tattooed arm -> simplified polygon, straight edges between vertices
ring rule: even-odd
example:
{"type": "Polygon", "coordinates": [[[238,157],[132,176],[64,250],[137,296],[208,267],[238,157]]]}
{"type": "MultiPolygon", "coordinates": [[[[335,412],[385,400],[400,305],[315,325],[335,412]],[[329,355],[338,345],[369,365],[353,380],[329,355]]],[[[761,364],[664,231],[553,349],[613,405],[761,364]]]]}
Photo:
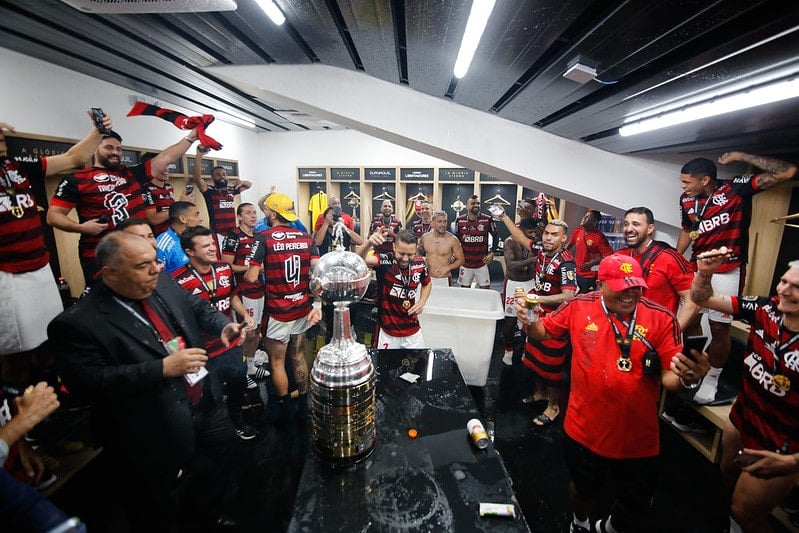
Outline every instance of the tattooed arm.
{"type": "Polygon", "coordinates": [[[756,175],[756,186],[762,190],[769,189],[777,185],[794,177],[797,171],[797,167],[793,164],[774,158],[749,154],[742,152],[726,152],[719,157],[718,162],[721,164],[728,164],[737,161],[741,161],[763,170],[766,172],[756,175]]]}

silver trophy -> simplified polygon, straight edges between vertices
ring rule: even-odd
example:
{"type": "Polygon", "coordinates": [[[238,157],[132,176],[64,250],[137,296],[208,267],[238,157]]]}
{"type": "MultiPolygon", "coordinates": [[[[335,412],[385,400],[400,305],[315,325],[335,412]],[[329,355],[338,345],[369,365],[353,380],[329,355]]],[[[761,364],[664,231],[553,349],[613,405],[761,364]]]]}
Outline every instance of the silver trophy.
{"type": "Polygon", "coordinates": [[[349,305],[360,300],[368,288],[370,277],[365,261],[356,254],[342,249],[339,244],[336,249],[322,256],[315,266],[310,283],[311,292],[334,306],[333,334],[331,342],[319,350],[313,365],[310,378],[313,448],[320,457],[334,465],[351,465],[365,458],[373,451],[375,444],[375,370],[365,346],[354,340],[351,326],[349,305]]]}

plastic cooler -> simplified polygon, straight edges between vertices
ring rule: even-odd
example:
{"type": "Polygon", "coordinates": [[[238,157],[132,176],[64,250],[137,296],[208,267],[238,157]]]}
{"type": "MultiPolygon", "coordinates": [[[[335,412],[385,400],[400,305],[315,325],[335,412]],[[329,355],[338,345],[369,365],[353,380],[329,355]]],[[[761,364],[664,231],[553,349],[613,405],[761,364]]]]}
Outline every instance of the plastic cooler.
{"type": "Polygon", "coordinates": [[[494,343],[497,320],[504,318],[504,311],[500,294],[496,290],[433,286],[431,294],[419,318],[425,343],[430,348],[450,348],[453,352],[465,382],[469,385],[482,387],[486,385],[494,343]]]}

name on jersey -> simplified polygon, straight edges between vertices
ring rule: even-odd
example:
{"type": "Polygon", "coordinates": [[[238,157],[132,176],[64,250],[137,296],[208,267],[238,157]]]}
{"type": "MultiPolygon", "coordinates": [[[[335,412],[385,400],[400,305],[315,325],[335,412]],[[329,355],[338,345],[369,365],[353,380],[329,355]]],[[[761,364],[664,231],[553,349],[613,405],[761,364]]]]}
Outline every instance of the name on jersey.
{"type": "Polygon", "coordinates": [[[306,250],[310,248],[307,242],[299,241],[301,242],[275,242],[273,245],[273,249],[276,251],[285,251],[302,250],[306,250]]]}
{"type": "Polygon", "coordinates": [[[481,243],[485,240],[485,236],[483,235],[465,235],[463,238],[463,242],[466,243],[481,243]]]}
{"type": "Polygon", "coordinates": [[[727,213],[720,213],[722,214],[715,215],[706,220],[702,220],[699,225],[699,229],[701,233],[707,233],[718,227],[728,224],[730,221],[730,215],[727,213]]]}

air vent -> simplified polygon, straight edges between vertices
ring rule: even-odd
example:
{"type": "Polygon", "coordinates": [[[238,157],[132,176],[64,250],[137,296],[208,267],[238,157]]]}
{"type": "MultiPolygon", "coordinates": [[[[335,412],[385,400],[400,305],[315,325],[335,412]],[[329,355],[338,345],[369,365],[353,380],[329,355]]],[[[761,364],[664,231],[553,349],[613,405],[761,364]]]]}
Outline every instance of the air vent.
{"type": "Polygon", "coordinates": [[[66,4],[85,13],[112,14],[174,13],[225,11],[234,11],[238,8],[235,0],[60,0],[66,4]]]}

